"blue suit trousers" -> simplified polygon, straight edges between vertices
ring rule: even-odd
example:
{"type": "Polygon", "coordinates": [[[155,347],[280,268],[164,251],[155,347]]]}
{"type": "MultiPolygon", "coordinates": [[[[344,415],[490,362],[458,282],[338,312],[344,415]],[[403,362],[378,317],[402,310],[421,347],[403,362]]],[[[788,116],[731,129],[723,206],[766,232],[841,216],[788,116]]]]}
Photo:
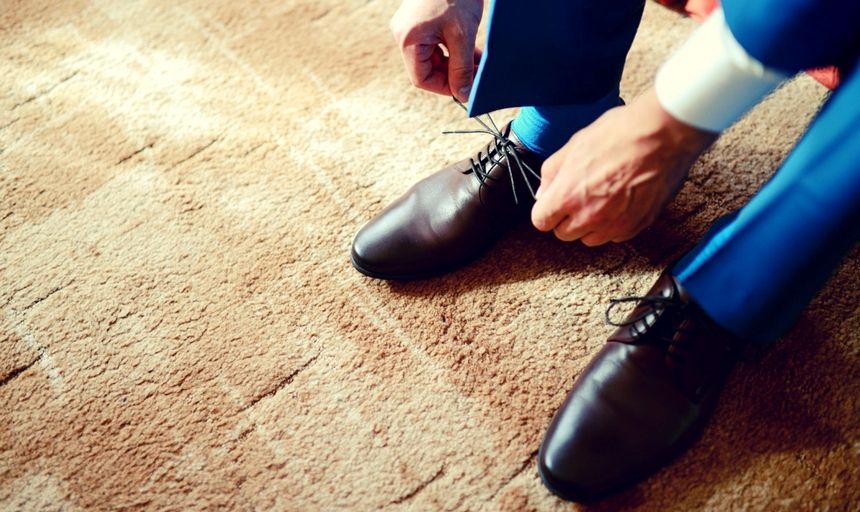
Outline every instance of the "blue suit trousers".
{"type": "MultiPolygon", "coordinates": [[[[742,338],[765,342],[773,341],[788,329],[860,236],[860,76],[856,49],[850,26],[841,32],[834,30],[827,36],[809,40],[795,63],[790,53],[799,45],[793,31],[808,26],[796,21],[803,17],[829,27],[827,18],[841,14],[829,4],[819,11],[812,0],[765,0],[758,2],[723,0],[729,26],[736,38],[765,64],[794,72],[805,66],[829,64],[820,60],[835,56],[856,63],[773,177],[743,208],[717,221],[706,236],[671,270],[695,300],[718,324],[742,338]],[[777,11],[780,29],[764,18],[777,11]],[[750,19],[756,12],[762,19],[750,19]]],[[[617,89],[625,59],[639,23],[644,3],[640,0],[556,0],[526,3],[509,0],[496,0],[491,7],[488,40],[470,100],[470,116],[510,106],[589,104],[617,89]]],[[[835,26],[846,25],[844,10],[835,26]]],[[[859,9],[844,2],[849,12],[859,9]]]]}

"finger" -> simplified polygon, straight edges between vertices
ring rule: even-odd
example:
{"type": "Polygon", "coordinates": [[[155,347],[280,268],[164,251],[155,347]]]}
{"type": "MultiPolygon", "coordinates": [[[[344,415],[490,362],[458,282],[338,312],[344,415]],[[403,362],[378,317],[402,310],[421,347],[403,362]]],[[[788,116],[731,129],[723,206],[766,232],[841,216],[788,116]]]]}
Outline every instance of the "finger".
{"type": "Polygon", "coordinates": [[[614,218],[597,224],[592,223],[586,230],[587,232],[583,234],[579,237],[580,241],[585,245],[591,247],[605,244],[611,241],[622,232],[625,230],[623,220],[618,218],[614,218]]]}
{"type": "Polygon", "coordinates": [[[561,151],[558,151],[554,153],[542,164],[540,172],[541,176],[541,184],[539,188],[539,192],[545,191],[551,184],[559,170],[564,157],[561,151]]]}
{"type": "Polygon", "coordinates": [[[464,103],[468,101],[474,76],[475,68],[474,62],[475,54],[474,37],[459,35],[456,37],[446,39],[446,45],[449,51],[447,76],[451,94],[464,103]]]}
{"type": "Polygon", "coordinates": [[[643,231],[652,225],[656,217],[652,218],[648,216],[643,216],[634,222],[631,222],[626,228],[619,231],[612,235],[612,242],[624,242],[634,238],[640,234],[643,231]]]}
{"type": "Polygon", "coordinates": [[[602,233],[607,240],[616,243],[620,243],[625,242],[634,238],[652,223],[647,217],[632,217],[624,215],[604,227],[606,229],[598,229],[597,231],[602,233]]]}
{"type": "Polygon", "coordinates": [[[569,193],[564,188],[560,182],[555,182],[547,186],[542,184],[542,190],[541,195],[536,201],[532,209],[531,215],[532,223],[538,230],[546,232],[552,230],[570,214],[576,210],[568,200],[569,193]]]}
{"type": "Polygon", "coordinates": [[[587,217],[571,215],[558,225],[554,230],[555,235],[562,241],[572,241],[578,239],[588,246],[600,245],[623,237],[629,230],[629,224],[621,217],[587,217]]]}
{"type": "Polygon", "coordinates": [[[562,241],[569,242],[577,240],[591,233],[590,227],[569,227],[569,216],[556,226],[553,230],[553,232],[556,238],[562,241]]]}
{"type": "Polygon", "coordinates": [[[421,89],[443,95],[450,95],[445,72],[440,67],[445,59],[438,45],[410,45],[402,48],[402,55],[408,76],[412,84],[421,89]]]}
{"type": "Polygon", "coordinates": [[[566,241],[572,241],[577,240],[601,228],[594,223],[582,218],[578,215],[570,214],[556,225],[553,230],[554,234],[559,240],[566,241]]]}
{"type": "Polygon", "coordinates": [[[542,168],[541,194],[537,198],[532,211],[532,222],[536,228],[542,231],[553,230],[566,216],[579,217],[579,211],[583,205],[585,191],[578,176],[578,169],[571,165],[564,148],[547,159],[542,168]]]}
{"type": "Polygon", "coordinates": [[[638,232],[632,227],[637,223],[623,215],[597,225],[589,235],[581,238],[583,244],[591,247],[605,244],[610,242],[617,243],[622,243],[635,237],[638,232]]]}
{"type": "Polygon", "coordinates": [[[590,247],[594,247],[604,245],[612,240],[606,236],[602,233],[592,232],[580,238],[580,241],[585,245],[590,247]]]}

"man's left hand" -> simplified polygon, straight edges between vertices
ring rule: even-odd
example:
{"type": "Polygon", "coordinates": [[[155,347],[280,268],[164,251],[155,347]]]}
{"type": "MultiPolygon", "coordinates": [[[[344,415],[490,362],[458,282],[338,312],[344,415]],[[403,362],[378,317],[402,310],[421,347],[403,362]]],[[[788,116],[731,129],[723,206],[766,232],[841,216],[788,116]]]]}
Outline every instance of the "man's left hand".
{"type": "Polygon", "coordinates": [[[653,223],[662,209],[676,194],[693,163],[716,139],[718,134],[696,128],[676,120],[661,107],[655,92],[652,88],[629,105],[615,108],[605,113],[592,124],[574,135],[567,144],[545,161],[541,169],[542,180],[532,212],[532,223],[541,231],[553,231],[558,238],[565,241],[581,240],[585,245],[592,246],[628,240],[653,223]]]}

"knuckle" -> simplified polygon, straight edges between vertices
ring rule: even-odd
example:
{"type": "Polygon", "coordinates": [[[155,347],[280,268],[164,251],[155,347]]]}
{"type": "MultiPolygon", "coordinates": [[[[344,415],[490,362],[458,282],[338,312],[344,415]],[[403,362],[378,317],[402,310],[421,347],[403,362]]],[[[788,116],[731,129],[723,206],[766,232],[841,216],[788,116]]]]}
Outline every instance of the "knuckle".
{"type": "Polygon", "coordinates": [[[583,221],[585,223],[593,225],[600,225],[608,223],[613,220],[601,206],[594,206],[581,212],[583,221]]]}
{"type": "Polygon", "coordinates": [[[583,204],[577,196],[572,194],[567,194],[562,200],[560,209],[574,216],[582,223],[591,223],[599,220],[599,216],[594,211],[588,210],[583,208],[583,204]]]}

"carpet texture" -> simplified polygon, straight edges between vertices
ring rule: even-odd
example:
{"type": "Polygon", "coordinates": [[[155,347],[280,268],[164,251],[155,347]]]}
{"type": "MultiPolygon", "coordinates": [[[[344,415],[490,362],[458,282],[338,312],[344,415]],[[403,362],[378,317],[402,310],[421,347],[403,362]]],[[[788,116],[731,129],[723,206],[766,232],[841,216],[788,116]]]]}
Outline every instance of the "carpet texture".
{"type": "MultiPolygon", "coordinates": [[[[0,510],[217,509],[344,510],[847,510],[860,502],[860,252],[854,250],[793,331],[760,361],[740,364],[703,439],[671,466],[641,485],[588,507],[560,502],[540,485],[533,462],[543,431],[576,377],[610,332],[601,315],[609,297],[645,292],[662,269],[691,246],[715,218],[743,204],[777,166],[824,98],[825,89],[803,76],[784,87],[726,135],[696,166],[689,181],[658,223],[633,242],[597,248],[563,244],[524,225],[471,267],[432,281],[392,285],[353,272],[347,256],[352,236],[362,224],[421,177],[481,146],[482,136],[442,136],[441,131],[474,126],[450,100],[411,89],[387,28],[394,1],[276,0],[9,1],[0,12],[0,485],[0,510]]],[[[626,69],[623,92],[629,99],[651,82],[657,66],[696,24],[650,4],[626,69]]]]}

